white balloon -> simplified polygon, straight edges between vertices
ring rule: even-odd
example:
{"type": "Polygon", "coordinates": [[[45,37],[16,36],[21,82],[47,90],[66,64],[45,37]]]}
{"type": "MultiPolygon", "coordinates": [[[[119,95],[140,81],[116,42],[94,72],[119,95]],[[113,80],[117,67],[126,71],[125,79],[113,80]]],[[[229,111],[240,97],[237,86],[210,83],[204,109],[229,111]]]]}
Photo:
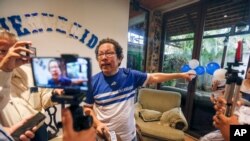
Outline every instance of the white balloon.
{"type": "Polygon", "coordinates": [[[199,61],[197,59],[193,59],[189,61],[189,67],[192,69],[194,69],[199,66],[199,61]]]}
{"type": "Polygon", "coordinates": [[[224,86],[226,83],[226,77],[225,77],[227,70],[225,69],[218,69],[214,72],[213,76],[212,81],[213,82],[217,80],[219,82],[218,86],[224,86]]]}

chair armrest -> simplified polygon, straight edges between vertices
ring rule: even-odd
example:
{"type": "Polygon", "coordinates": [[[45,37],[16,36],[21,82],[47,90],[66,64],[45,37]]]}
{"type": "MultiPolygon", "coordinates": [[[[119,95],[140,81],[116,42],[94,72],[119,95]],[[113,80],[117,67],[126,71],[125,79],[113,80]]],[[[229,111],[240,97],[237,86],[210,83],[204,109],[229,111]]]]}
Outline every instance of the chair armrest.
{"type": "Polygon", "coordinates": [[[188,129],[188,124],[184,115],[183,112],[182,112],[180,107],[177,107],[163,113],[161,118],[160,120],[161,124],[170,126],[171,127],[177,129],[182,130],[184,131],[188,129]]]}
{"type": "Polygon", "coordinates": [[[134,114],[135,118],[135,119],[139,118],[139,113],[142,109],[142,105],[141,104],[137,102],[135,105],[135,116],[134,114]]]}
{"type": "Polygon", "coordinates": [[[175,124],[175,128],[181,130],[186,131],[188,128],[188,124],[186,119],[182,111],[181,111],[179,116],[180,117],[176,119],[175,124]]]}

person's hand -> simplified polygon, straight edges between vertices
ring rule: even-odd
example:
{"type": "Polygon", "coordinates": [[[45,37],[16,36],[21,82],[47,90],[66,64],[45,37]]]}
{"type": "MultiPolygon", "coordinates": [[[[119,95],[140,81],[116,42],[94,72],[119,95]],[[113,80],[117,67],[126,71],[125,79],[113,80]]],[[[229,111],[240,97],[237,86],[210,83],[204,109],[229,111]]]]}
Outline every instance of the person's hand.
{"type": "Polygon", "coordinates": [[[225,113],[226,109],[226,103],[227,103],[225,98],[223,96],[219,96],[215,101],[214,99],[214,105],[215,103],[214,108],[216,111],[216,115],[223,114],[225,113]]]}
{"type": "MultiPolygon", "coordinates": [[[[35,134],[34,134],[35,132],[38,128],[36,126],[31,129],[33,130],[28,130],[24,133],[21,135],[20,135],[19,139],[22,141],[30,141],[30,139],[34,138],[35,134]]],[[[28,119],[29,119],[33,116],[30,116],[26,118],[16,124],[11,127],[5,127],[5,130],[10,134],[11,134],[19,128],[24,125],[24,123],[28,121],[28,119]]]]}
{"type": "Polygon", "coordinates": [[[0,63],[0,69],[6,72],[10,72],[15,68],[27,63],[28,63],[30,58],[26,56],[21,55],[20,53],[23,52],[32,54],[34,53],[30,50],[24,47],[26,44],[31,45],[31,42],[29,41],[18,41],[11,47],[9,49],[6,55],[5,55],[0,63]]]}
{"type": "Polygon", "coordinates": [[[213,123],[216,128],[220,129],[221,132],[223,137],[224,137],[225,141],[229,141],[230,139],[230,125],[237,125],[239,124],[237,116],[234,115],[230,117],[226,117],[225,115],[221,114],[218,115],[218,114],[214,116],[213,119],[214,122],[213,123]]]}
{"type": "Polygon", "coordinates": [[[103,123],[98,123],[96,127],[97,133],[98,136],[105,139],[105,138],[109,137],[106,135],[109,135],[109,128],[103,123]]]}
{"type": "Polygon", "coordinates": [[[63,141],[92,141],[96,141],[96,132],[94,128],[92,127],[86,130],[84,130],[77,132],[73,129],[73,121],[71,113],[69,109],[63,109],[62,114],[63,133],[63,141]]]}
{"type": "Polygon", "coordinates": [[[214,80],[212,83],[211,89],[212,91],[216,91],[218,89],[219,81],[220,80],[214,80]]]}
{"type": "MultiPolygon", "coordinates": [[[[216,109],[216,114],[220,114],[223,113],[221,114],[225,113],[226,109],[226,104],[227,102],[225,98],[223,97],[225,96],[219,96],[218,98],[213,100],[213,103],[215,104],[214,107],[215,111],[216,109]]],[[[243,104],[242,100],[241,99],[237,101],[236,102],[236,106],[239,107],[243,104]]],[[[232,100],[233,102],[233,99],[232,100]]]]}
{"type": "Polygon", "coordinates": [[[63,95],[64,93],[64,89],[53,89],[52,94],[63,95]]]}
{"type": "Polygon", "coordinates": [[[106,124],[103,123],[97,119],[95,113],[94,114],[93,109],[87,106],[84,106],[84,111],[86,115],[92,115],[93,119],[94,124],[93,122],[93,124],[96,130],[98,136],[104,139],[105,139],[105,135],[109,134],[109,129],[106,125],[106,124]]]}
{"type": "Polygon", "coordinates": [[[182,73],[182,78],[186,80],[190,81],[197,75],[193,72],[185,72],[187,73],[182,73]]]}
{"type": "Polygon", "coordinates": [[[219,97],[223,98],[224,96],[224,91],[221,91],[217,92],[213,92],[210,97],[210,101],[215,104],[217,103],[217,101],[218,97],[219,97]]]}
{"type": "Polygon", "coordinates": [[[229,137],[230,131],[229,131],[231,123],[232,124],[239,124],[238,119],[236,115],[233,115],[229,117],[225,116],[224,114],[226,110],[226,99],[222,96],[218,97],[215,101],[214,110],[215,108],[216,112],[215,116],[213,116],[213,121],[214,121],[213,123],[215,127],[219,128],[223,136],[226,141],[229,141],[229,137]]]}

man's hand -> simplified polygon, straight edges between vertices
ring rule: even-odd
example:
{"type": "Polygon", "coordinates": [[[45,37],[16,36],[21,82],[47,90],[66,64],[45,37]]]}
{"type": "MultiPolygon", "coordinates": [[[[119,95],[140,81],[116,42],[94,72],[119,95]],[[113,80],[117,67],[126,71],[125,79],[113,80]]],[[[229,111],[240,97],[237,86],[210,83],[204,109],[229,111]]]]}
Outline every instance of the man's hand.
{"type": "Polygon", "coordinates": [[[96,141],[96,133],[94,128],[92,126],[90,129],[84,130],[77,132],[73,129],[73,121],[71,113],[69,110],[70,109],[63,109],[62,114],[63,131],[63,141],[96,141]]]}
{"type": "Polygon", "coordinates": [[[197,75],[193,72],[185,72],[187,73],[182,73],[182,78],[186,80],[190,81],[197,75]]]}
{"type": "Polygon", "coordinates": [[[34,53],[30,50],[24,47],[26,44],[31,45],[31,42],[29,41],[17,41],[13,46],[9,48],[7,54],[5,55],[0,63],[0,69],[7,72],[11,72],[14,68],[16,68],[24,64],[28,63],[30,58],[26,56],[21,55],[20,53],[23,52],[32,54],[34,53]]]}
{"type": "Polygon", "coordinates": [[[105,124],[100,122],[101,123],[99,123],[96,125],[97,135],[103,138],[105,138],[109,133],[109,129],[105,124]]]}

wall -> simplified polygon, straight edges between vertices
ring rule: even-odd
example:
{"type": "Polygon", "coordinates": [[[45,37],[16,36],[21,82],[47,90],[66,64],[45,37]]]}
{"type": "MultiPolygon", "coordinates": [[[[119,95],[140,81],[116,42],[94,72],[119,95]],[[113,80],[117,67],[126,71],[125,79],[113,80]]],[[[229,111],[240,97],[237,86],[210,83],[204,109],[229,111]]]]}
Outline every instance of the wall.
{"type": "Polygon", "coordinates": [[[0,0],[0,27],[5,23],[14,33],[18,33],[12,26],[12,22],[22,25],[21,29],[23,32],[25,27],[31,34],[19,35],[20,40],[32,40],[33,46],[37,48],[37,56],[58,56],[63,53],[73,53],[78,54],[81,56],[92,58],[92,68],[94,74],[100,71],[99,67],[95,58],[94,50],[96,45],[93,39],[91,43],[91,38],[98,39],[98,41],[103,38],[108,37],[116,39],[123,47],[125,55],[121,66],[126,66],[127,55],[127,34],[128,28],[129,6],[129,0],[63,0],[39,0],[35,1],[31,0],[0,0]],[[78,39],[69,36],[73,29],[72,27],[74,22],[76,22],[82,26],[75,33],[78,37],[78,39]],[[38,16],[33,18],[26,17],[25,14],[30,14],[33,13],[38,13],[38,16]],[[41,13],[53,14],[54,18],[49,18],[43,17],[41,13]],[[30,32],[40,28],[44,31],[34,33],[30,32]],[[56,31],[57,28],[66,31],[66,34],[56,31]],[[63,20],[58,18],[59,15],[69,20],[65,22],[63,20]],[[48,27],[54,29],[51,32],[47,31],[48,27]],[[12,17],[14,19],[11,23],[8,17],[12,17]],[[15,16],[20,16],[21,21],[18,20],[15,16]],[[87,34],[86,30],[90,31],[87,34]],[[88,36],[82,36],[86,34],[88,36]]]}

